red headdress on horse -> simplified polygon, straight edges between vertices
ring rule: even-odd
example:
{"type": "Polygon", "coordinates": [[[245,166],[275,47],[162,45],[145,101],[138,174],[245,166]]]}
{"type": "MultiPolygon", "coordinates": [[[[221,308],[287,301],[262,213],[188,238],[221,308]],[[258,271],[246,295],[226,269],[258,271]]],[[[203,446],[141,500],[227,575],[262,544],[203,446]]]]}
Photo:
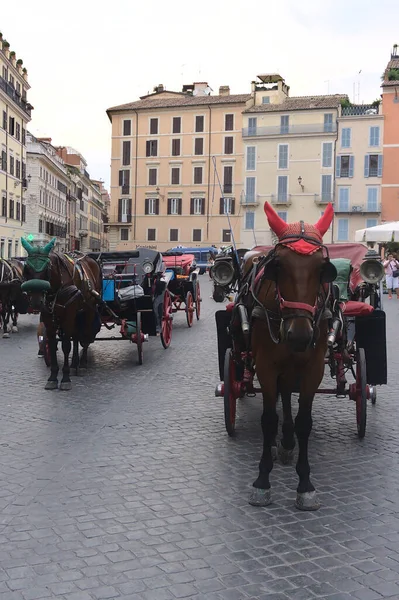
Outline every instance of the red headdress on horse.
{"type": "Polygon", "coordinates": [[[288,247],[292,250],[300,254],[311,254],[318,250],[323,241],[323,237],[330,226],[334,215],[334,211],[331,203],[328,204],[324,213],[320,219],[314,225],[302,222],[289,224],[279,217],[270,204],[266,201],[264,205],[264,209],[270,226],[272,230],[278,237],[280,243],[288,247]]]}

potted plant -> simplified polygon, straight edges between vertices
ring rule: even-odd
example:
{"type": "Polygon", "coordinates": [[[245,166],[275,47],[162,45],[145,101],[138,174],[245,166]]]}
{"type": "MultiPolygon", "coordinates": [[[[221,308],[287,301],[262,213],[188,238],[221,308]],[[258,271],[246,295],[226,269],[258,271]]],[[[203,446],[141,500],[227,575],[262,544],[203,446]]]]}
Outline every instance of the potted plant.
{"type": "Polygon", "coordinates": [[[23,62],[23,61],[22,59],[18,59],[16,64],[22,66],[23,62]]]}
{"type": "Polygon", "coordinates": [[[382,81],[399,81],[399,68],[391,68],[384,72],[385,73],[381,76],[382,81]]]}
{"type": "Polygon", "coordinates": [[[2,49],[5,54],[5,55],[8,59],[9,55],[9,51],[10,45],[7,41],[8,40],[2,40],[2,49]]]}

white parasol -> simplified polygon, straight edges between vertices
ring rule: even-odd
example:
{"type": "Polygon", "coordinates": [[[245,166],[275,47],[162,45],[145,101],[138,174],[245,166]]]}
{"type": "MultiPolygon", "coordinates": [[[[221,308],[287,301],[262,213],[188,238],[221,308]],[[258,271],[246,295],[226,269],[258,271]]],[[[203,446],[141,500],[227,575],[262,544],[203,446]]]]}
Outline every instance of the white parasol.
{"type": "Polygon", "coordinates": [[[374,242],[381,243],[394,241],[399,242],[399,221],[385,223],[368,228],[355,231],[355,242],[374,242]]]}

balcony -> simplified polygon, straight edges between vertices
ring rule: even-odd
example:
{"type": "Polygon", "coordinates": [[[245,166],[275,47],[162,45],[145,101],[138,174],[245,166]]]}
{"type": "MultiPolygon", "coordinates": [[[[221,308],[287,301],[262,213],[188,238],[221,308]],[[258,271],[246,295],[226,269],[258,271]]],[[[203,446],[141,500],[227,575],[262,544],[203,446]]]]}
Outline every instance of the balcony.
{"type": "Polygon", "coordinates": [[[334,212],[337,214],[381,214],[381,204],[379,203],[377,204],[354,205],[352,206],[339,206],[334,207],[334,212]]]}
{"type": "Polygon", "coordinates": [[[20,97],[17,93],[13,86],[7,82],[4,78],[0,76],[0,89],[4,91],[10,98],[16,104],[31,118],[31,111],[33,107],[25,99],[20,97]]]}
{"type": "Polygon", "coordinates": [[[284,206],[288,206],[291,205],[291,194],[284,193],[281,193],[277,194],[272,194],[271,197],[271,204],[276,205],[284,206]]]}
{"type": "Polygon", "coordinates": [[[351,106],[342,107],[341,117],[357,116],[370,116],[379,114],[379,105],[354,105],[351,106]]]}
{"type": "Polygon", "coordinates": [[[249,195],[242,193],[241,196],[240,201],[240,206],[255,207],[259,205],[258,195],[249,195]]]}
{"type": "Polygon", "coordinates": [[[242,129],[242,133],[243,137],[261,137],[285,135],[304,135],[319,134],[336,133],[337,129],[337,123],[328,124],[320,123],[315,123],[313,124],[283,125],[270,126],[266,127],[251,127],[242,129]]]}
{"type": "Polygon", "coordinates": [[[331,202],[333,202],[334,197],[332,193],[330,192],[324,192],[321,194],[315,194],[314,196],[314,200],[316,204],[326,205],[327,204],[331,202]]]}

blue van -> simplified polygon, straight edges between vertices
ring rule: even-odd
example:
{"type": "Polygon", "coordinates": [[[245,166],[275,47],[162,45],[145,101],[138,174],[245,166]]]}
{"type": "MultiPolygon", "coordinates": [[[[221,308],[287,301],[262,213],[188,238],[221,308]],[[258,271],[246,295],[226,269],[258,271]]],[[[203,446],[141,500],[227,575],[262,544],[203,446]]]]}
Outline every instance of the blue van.
{"type": "Polygon", "coordinates": [[[209,247],[175,247],[167,251],[170,252],[181,252],[184,254],[190,254],[194,255],[197,265],[200,270],[200,274],[204,274],[211,266],[211,257],[210,252],[217,253],[217,248],[211,246],[209,247]]]}

